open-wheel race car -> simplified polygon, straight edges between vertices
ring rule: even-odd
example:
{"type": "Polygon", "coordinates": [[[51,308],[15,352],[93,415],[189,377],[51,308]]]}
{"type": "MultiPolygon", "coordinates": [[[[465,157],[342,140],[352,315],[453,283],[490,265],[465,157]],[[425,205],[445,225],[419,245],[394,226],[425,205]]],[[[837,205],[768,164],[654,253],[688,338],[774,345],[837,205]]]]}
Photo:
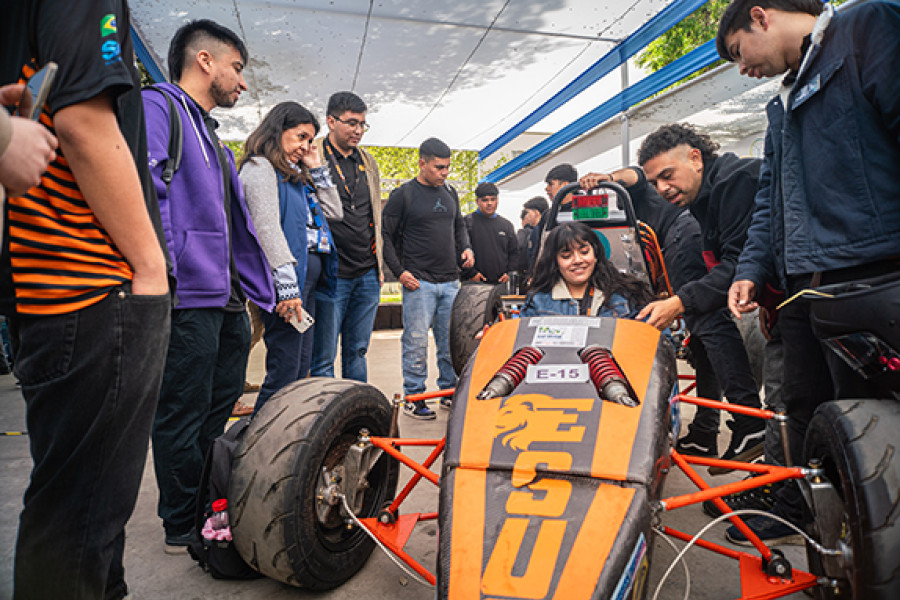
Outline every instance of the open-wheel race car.
{"type": "MultiPolygon", "coordinates": [[[[897,324],[873,315],[863,329],[847,317],[846,303],[864,295],[868,303],[888,307],[880,315],[900,315],[900,281],[830,291],[832,304],[821,299],[820,330],[829,345],[871,378],[886,381],[887,398],[822,403],[813,420],[807,440],[808,465],[787,467],[684,456],[673,450],[682,402],[785,421],[784,415],[679,394],[675,349],[669,338],[645,323],[623,319],[588,317],[506,318],[509,302],[490,309],[491,294],[482,299],[488,327],[463,360],[457,389],[420,395],[409,400],[453,394],[446,438],[429,440],[397,438],[398,401],[391,403],[373,386],[344,380],[310,379],[299,381],[270,399],[251,423],[235,455],[228,497],[234,542],[243,559],[258,572],[291,585],[323,590],[339,586],[361,568],[377,544],[435,587],[439,598],[544,599],[644,598],[654,536],[665,535],[738,561],[743,598],[777,598],[808,588],[821,598],[891,599],[900,597],[900,541],[896,524],[900,511],[900,465],[894,451],[898,438],[900,356],[897,324]],[[793,567],[780,552],[768,548],[721,499],[724,495],[791,479],[798,480],[813,518],[806,534],[810,573],[793,567]],[[694,535],[665,526],[665,512],[711,499],[753,544],[753,552],[740,552],[701,538],[707,527],[694,535]],[[440,529],[436,570],[429,569],[403,550],[418,523],[436,520],[440,529]],[[404,500],[423,479],[439,487],[439,511],[427,514],[402,512],[404,500]],[[749,479],[712,487],[696,472],[700,466],[719,466],[758,474],[749,479]],[[664,498],[663,482],[672,467],[680,468],[697,487],[696,493],[664,498]],[[413,446],[432,449],[425,461],[415,461],[402,451],[413,446]],[[408,483],[397,492],[400,465],[413,470],[408,483]],[[442,457],[440,473],[432,469],[442,457]]],[[[646,251],[635,219],[626,207],[624,224],[613,222],[616,241],[646,251]]],[[[628,203],[627,192],[614,184],[603,184],[615,201],[628,203]]],[[[594,214],[590,224],[604,236],[604,219],[594,214]]]]}

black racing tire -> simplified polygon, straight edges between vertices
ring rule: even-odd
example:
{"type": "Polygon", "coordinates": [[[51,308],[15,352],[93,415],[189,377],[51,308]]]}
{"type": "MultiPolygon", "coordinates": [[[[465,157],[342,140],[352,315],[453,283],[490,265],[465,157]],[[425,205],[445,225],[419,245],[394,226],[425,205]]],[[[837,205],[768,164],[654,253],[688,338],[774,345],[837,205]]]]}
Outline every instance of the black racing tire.
{"type": "MultiPolygon", "coordinates": [[[[253,419],[233,460],[228,494],[230,519],[235,547],[249,565],[264,575],[293,586],[324,590],[339,586],[362,568],[375,546],[374,542],[356,526],[348,529],[336,506],[330,510],[324,524],[317,518],[316,505],[318,478],[323,467],[330,469],[342,460],[363,427],[376,436],[389,436],[392,408],[384,395],[373,386],[353,381],[327,378],[308,378],[290,385],[271,398],[253,419]]],[[[369,485],[359,517],[374,517],[396,493],[398,464],[387,455],[382,455],[368,476],[369,485]]]]}
{"type": "Polygon", "coordinates": [[[487,325],[491,324],[497,320],[502,310],[502,298],[504,286],[484,283],[468,282],[461,286],[453,303],[449,327],[449,344],[452,364],[456,374],[460,375],[480,342],[475,336],[487,325]]]}
{"type": "MultiPolygon", "coordinates": [[[[819,599],[894,600],[900,597],[900,507],[900,441],[897,435],[900,424],[900,403],[889,400],[843,400],[824,403],[818,407],[810,423],[805,443],[806,458],[821,460],[826,477],[834,486],[843,503],[842,538],[852,549],[852,559],[844,570],[846,584],[838,588],[818,587],[814,591],[819,599]]],[[[814,575],[824,575],[821,558],[808,547],[809,568],[814,575]]],[[[818,524],[813,523],[809,530],[815,538],[819,532],[818,524]]]]}

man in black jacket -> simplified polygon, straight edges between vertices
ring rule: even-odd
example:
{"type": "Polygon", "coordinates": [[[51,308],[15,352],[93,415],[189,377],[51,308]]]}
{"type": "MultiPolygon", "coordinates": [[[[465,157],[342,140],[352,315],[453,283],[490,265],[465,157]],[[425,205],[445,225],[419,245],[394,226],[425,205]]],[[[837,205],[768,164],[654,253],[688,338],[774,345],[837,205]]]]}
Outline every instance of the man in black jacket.
{"type": "MultiPolygon", "coordinates": [[[[610,181],[618,183],[629,193],[637,218],[652,228],[656,236],[665,262],[671,288],[675,294],[687,283],[705,276],[707,271],[702,258],[700,226],[690,211],[665,201],[647,181],[645,174],[640,167],[626,167],[611,173],[590,173],[580,178],[579,183],[584,190],[596,189],[600,181],[610,181]]],[[[707,355],[707,348],[699,336],[690,336],[688,343],[696,376],[696,392],[699,397],[720,399],[721,390],[714,370],[707,355]]],[[[717,456],[716,437],[714,432],[707,443],[698,444],[686,436],[678,441],[676,448],[684,454],[717,456]]],[[[713,338],[705,340],[707,345],[716,342],[713,338]]],[[[710,347],[709,352],[716,353],[716,347],[710,347]]],[[[729,319],[727,315],[719,313],[722,319],[729,319]]]]}
{"type": "MultiPolygon", "coordinates": [[[[717,155],[718,145],[689,125],[669,124],[648,135],[639,149],[638,159],[650,183],[664,199],[680,207],[687,207],[700,224],[702,252],[708,273],[680,287],[672,297],[651,303],[637,317],[661,329],[668,327],[676,316],[684,314],[690,331],[703,340],[714,369],[729,402],[756,408],[760,406],[758,386],[752,374],[746,350],[737,327],[727,315],[727,296],[737,261],[746,238],[753,207],[761,161],[757,159],[742,159],[731,153],[717,155]]],[[[727,425],[733,430],[730,445],[721,458],[732,460],[746,460],[761,452],[764,438],[764,422],[752,417],[737,414],[727,425]]],[[[686,437],[678,442],[683,449],[696,447],[700,454],[714,454],[720,413],[711,409],[699,409],[686,437]]]]}
{"type": "Polygon", "coordinates": [[[510,275],[518,268],[518,245],[513,225],[505,218],[497,214],[498,198],[499,191],[494,183],[482,182],[475,190],[477,210],[463,217],[475,257],[474,267],[463,271],[463,279],[478,282],[501,284],[510,282],[510,275]]]}
{"type": "Polygon", "coordinates": [[[530,259],[534,243],[533,232],[549,207],[547,200],[540,196],[536,196],[525,202],[521,213],[522,227],[517,233],[519,262],[519,293],[525,294],[527,290],[527,283],[530,278],[530,259]]]}

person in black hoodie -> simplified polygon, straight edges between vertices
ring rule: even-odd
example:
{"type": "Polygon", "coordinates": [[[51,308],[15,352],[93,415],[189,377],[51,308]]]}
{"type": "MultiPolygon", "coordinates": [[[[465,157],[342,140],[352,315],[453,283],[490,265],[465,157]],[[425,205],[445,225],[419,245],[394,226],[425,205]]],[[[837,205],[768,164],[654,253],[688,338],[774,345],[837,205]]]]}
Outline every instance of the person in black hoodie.
{"type": "MultiPolygon", "coordinates": [[[[702,258],[700,226],[690,211],[665,201],[648,182],[642,168],[634,166],[629,166],[610,173],[589,173],[578,180],[583,190],[591,190],[598,187],[599,182],[608,181],[619,183],[629,193],[637,218],[651,227],[656,235],[664,259],[672,290],[675,294],[687,283],[705,276],[707,271],[702,258]]],[[[695,370],[697,395],[706,398],[720,399],[722,392],[708,354],[716,354],[717,336],[703,337],[692,335],[688,341],[691,357],[691,363],[695,370]]],[[[683,454],[717,456],[716,427],[708,441],[700,443],[687,436],[677,440],[676,449],[683,454]]],[[[730,321],[728,315],[717,311],[716,317],[730,321]]]]}
{"type": "Polygon", "coordinates": [[[497,214],[499,190],[492,182],[482,182],[475,190],[477,210],[463,217],[475,257],[474,266],[462,272],[462,278],[466,280],[496,284],[504,284],[509,282],[511,273],[515,272],[519,265],[518,244],[514,228],[511,222],[497,214]]]}
{"type": "MultiPolygon", "coordinates": [[[[761,163],[759,159],[742,159],[731,153],[717,154],[719,145],[687,124],[669,124],[648,135],[639,149],[638,158],[649,182],[663,199],[681,208],[688,208],[700,225],[702,254],[708,273],[682,285],[672,297],[651,303],[642,310],[638,317],[661,329],[669,326],[676,316],[683,314],[692,333],[703,339],[707,349],[716,348],[708,353],[728,402],[756,408],[760,407],[759,388],[752,374],[747,353],[737,327],[727,315],[727,295],[739,256],[747,236],[761,163]]],[[[732,460],[745,460],[760,453],[764,437],[764,424],[760,419],[736,414],[727,424],[733,431],[730,443],[722,458],[732,460]]],[[[686,437],[679,441],[681,446],[715,447],[719,418],[717,410],[699,409],[686,437]]]]}
{"type": "Polygon", "coordinates": [[[524,203],[521,215],[522,227],[517,233],[519,264],[520,293],[526,293],[528,287],[527,283],[530,278],[529,268],[530,264],[529,257],[532,253],[533,240],[532,233],[549,207],[547,200],[539,195],[530,199],[524,203]]]}

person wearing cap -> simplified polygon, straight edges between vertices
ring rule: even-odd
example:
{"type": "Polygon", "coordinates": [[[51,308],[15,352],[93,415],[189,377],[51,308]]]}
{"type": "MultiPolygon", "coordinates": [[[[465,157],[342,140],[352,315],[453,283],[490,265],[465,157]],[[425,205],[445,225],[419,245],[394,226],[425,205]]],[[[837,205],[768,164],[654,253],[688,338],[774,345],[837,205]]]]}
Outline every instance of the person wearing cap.
{"type": "MultiPolygon", "coordinates": [[[[559,189],[567,185],[578,181],[578,174],[575,167],[567,163],[562,163],[552,168],[548,173],[545,179],[546,186],[545,190],[552,205],[552,203],[559,189]]],[[[539,254],[549,213],[546,211],[532,233],[531,245],[528,258],[529,269],[533,268],[539,254]]],[[[571,194],[562,200],[561,212],[571,212],[571,194]]]]}
{"type": "Polygon", "coordinates": [[[542,196],[535,196],[524,203],[521,215],[522,227],[517,233],[517,240],[519,255],[519,268],[520,292],[523,293],[530,275],[529,266],[529,256],[532,250],[532,233],[544,214],[549,208],[548,202],[542,196]]]}
{"type": "Polygon", "coordinates": [[[515,271],[518,265],[518,246],[514,228],[511,222],[497,214],[498,200],[498,189],[493,183],[483,182],[475,189],[477,209],[464,218],[470,241],[475,257],[475,263],[472,268],[464,270],[462,276],[464,280],[500,284],[509,282],[511,273],[515,271]]]}

